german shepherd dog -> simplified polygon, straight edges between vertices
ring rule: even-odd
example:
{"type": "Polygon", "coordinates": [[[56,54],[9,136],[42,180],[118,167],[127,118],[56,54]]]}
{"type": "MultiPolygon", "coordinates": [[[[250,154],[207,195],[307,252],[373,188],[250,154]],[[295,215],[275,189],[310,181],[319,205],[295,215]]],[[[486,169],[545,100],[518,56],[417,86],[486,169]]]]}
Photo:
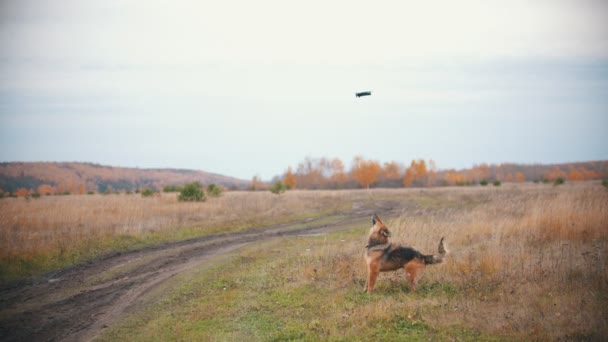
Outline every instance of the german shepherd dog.
{"type": "Polygon", "coordinates": [[[372,218],[372,223],[366,248],[365,258],[367,265],[368,273],[365,290],[368,294],[372,292],[379,272],[383,272],[392,271],[404,268],[406,275],[413,291],[416,291],[417,279],[423,269],[428,265],[441,263],[447,253],[444,246],[442,237],[439,244],[438,251],[439,255],[425,255],[412,248],[389,243],[388,239],[391,235],[389,230],[378,216],[375,213],[372,218]]]}

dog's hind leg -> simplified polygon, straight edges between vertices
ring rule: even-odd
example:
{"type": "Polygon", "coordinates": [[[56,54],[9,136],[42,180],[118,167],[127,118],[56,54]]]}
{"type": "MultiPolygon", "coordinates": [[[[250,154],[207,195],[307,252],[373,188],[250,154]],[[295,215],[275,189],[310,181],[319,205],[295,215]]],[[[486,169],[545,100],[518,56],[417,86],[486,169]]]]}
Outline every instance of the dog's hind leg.
{"type": "Polygon", "coordinates": [[[405,269],[406,277],[407,277],[413,292],[417,291],[416,290],[418,277],[420,273],[424,268],[424,263],[420,260],[415,258],[406,264],[404,268],[405,269]]]}

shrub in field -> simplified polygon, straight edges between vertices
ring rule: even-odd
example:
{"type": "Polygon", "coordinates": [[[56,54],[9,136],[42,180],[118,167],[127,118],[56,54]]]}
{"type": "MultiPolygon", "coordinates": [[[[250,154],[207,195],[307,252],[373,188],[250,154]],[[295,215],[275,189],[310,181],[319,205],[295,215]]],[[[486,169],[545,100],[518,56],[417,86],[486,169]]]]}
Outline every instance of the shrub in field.
{"type": "Polygon", "coordinates": [[[186,184],[181,191],[178,197],[178,201],[204,201],[206,198],[203,190],[199,182],[193,182],[192,183],[186,184]]]}
{"type": "Polygon", "coordinates": [[[558,177],[560,178],[555,179],[553,183],[555,186],[560,185],[565,183],[565,182],[564,178],[558,177]]]}
{"type": "Polygon", "coordinates": [[[482,186],[486,186],[488,185],[488,181],[484,179],[480,181],[480,185],[482,186]]]}
{"type": "Polygon", "coordinates": [[[602,185],[608,188],[608,179],[603,179],[602,181],[602,185]]]}
{"type": "Polygon", "coordinates": [[[493,182],[493,185],[496,186],[500,186],[501,184],[502,183],[498,180],[497,180],[493,182]]]}
{"type": "Polygon", "coordinates": [[[163,188],[163,192],[168,192],[166,193],[173,192],[181,192],[182,188],[178,186],[172,185],[168,185],[163,188]]]}
{"type": "Polygon", "coordinates": [[[215,184],[213,183],[211,184],[209,184],[207,188],[207,193],[212,197],[219,197],[223,193],[223,189],[215,184]]]}
{"type": "Polygon", "coordinates": [[[147,188],[142,191],[141,192],[142,197],[149,197],[153,196],[154,192],[155,191],[149,188],[147,188]]]}
{"type": "Polygon", "coordinates": [[[281,181],[277,181],[271,186],[270,191],[274,194],[280,194],[286,191],[287,188],[286,187],[281,181]]]}
{"type": "Polygon", "coordinates": [[[461,182],[456,182],[456,185],[459,186],[471,186],[475,184],[474,182],[466,181],[468,182],[463,181],[461,182]]]}

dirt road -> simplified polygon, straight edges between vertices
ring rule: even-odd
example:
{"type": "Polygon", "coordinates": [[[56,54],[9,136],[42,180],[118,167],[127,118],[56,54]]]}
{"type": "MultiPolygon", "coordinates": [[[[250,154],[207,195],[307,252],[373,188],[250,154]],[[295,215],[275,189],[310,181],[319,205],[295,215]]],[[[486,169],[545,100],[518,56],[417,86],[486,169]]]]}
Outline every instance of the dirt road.
{"type": "MultiPolygon", "coordinates": [[[[236,249],[246,244],[276,237],[329,232],[370,215],[374,210],[356,209],[352,212],[340,215],[322,217],[317,219],[273,226],[242,232],[209,236],[121,254],[112,255],[70,268],[28,283],[15,285],[9,288],[0,289],[0,341],[80,341],[93,339],[106,327],[111,325],[136,305],[141,305],[142,295],[155,288],[173,276],[206,262],[216,256],[236,249]]],[[[375,208],[388,209],[385,203],[375,208]]]]}

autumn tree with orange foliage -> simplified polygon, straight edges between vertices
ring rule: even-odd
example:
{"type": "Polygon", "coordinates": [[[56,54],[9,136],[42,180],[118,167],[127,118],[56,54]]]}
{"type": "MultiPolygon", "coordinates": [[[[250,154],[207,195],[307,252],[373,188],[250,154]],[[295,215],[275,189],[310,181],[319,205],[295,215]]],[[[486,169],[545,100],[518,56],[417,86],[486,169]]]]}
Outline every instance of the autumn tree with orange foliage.
{"type": "Polygon", "coordinates": [[[384,163],[379,173],[377,183],[376,181],[376,186],[383,187],[401,187],[404,169],[404,166],[396,161],[392,161],[384,163]]]}
{"type": "Polygon", "coordinates": [[[566,179],[567,177],[566,173],[559,168],[557,167],[554,168],[554,169],[545,173],[544,178],[545,180],[550,181],[554,181],[559,178],[566,179]]]}
{"type": "Polygon", "coordinates": [[[24,197],[29,196],[30,192],[30,191],[24,188],[20,188],[13,194],[17,197],[24,197]]]}
{"type": "Polygon", "coordinates": [[[515,181],[518,182],[525,182],[526,179],[524,174],[521,172],[517,172],[515,176],[515,181]]]}
{"type": "Polygon", "coordinates": [[[43,184],[39,186],[37,192],[41,195],[50,195],[55,193],[55,188],[50,185],[46,184],[43,184]]]}
{"type": "Polygon", "coordinates": [[[392,162],[385,162],[380,175],[381,177],[382,178],[391,180],[400,179],[402,173],[401,169],[402,169],[401,165],[395,161],[390,161],[392,162]]]}
{"type": "Polygon", "coordinates": [[[349,179],[349,177],[345,170],[343,162],[337,158],[333,158],[330,163],[330,167],[331,173],[329,177],[328,182],[330,188],[337,189],[344,188],[349,179]]]}
{"type": "Polygon", "coordinates": [[[599,179],[600,177],[598,173],[594,171],[590,171],[586,169],[582,168],[571,168],[567,176],[569,181],[582,181],[586,180],[599,179]]]}
{"type": "Polygon", "coordinates": [[[304,189],[340,188],[344,188],[345,183],[348,182],[348,175],[344,169],[344,165],[340,159],[336,158],[332,159],[322,158],[316,158],[306,157],[304,161],[298,164],[297,170],[295,174],[295,181],[299,188],[304,189]]]}
{"type": "Polygon", "coordinates": [[[295,189],[296,187],[296,179],[294,174],[293,173],[291,166],[289,166],[283,178],[283,184],[287,186],[290,189],[295,189]]]}
{"type": "Polygon", "coordinates": [[[376,181],[381,168],[380,164],[376,161],[372,160],[365,160],[362,156],[358,156],[354,158],[351,173],[356,181],[359,183],[361,187],[368,188],[376,181]]]}
{"type": "Polygon", "coordinates": [[[325,180],[323,176],[323,169],[327,163],[326,163],[324,158],[320,159],[314,159],[310,157],[306,157],[304,161],[298,164],[296,173],[297,177],[296,180],[297,184],[299,184],[301,188],[307,188],[311,189],[322,188],[325,184],[325,180]]]}
{"type": "Polygon", "coordinates": [[[465,175],[461,172],[460,172],[454,170],[450,170],[445,172],[444,176],[444,180],[445,184],[450,185],[463,185],[465,182],[465,175]]]}
{"type": "Polygon", "coordinates": [[[426,163],[422,158],[417,161],[412,159],[410,166],[406,169],[405,176],[403,181],[403,185],[406,186],[415,185],[420,186],[424,186],[428,185],[428,171],[426,163]]]}
{"type": "Polygon", "coordinates": [[[478,183],[483,180],[487,180],[490,179],[491,175],[490,169],[488,165],[484,163],[481,164],[472,166],[474,167],[469,172],[466,182],[467,181],[471,183],[478,183]]]}
{"type": "Polygon", "coordinates": [[[577,170],[571,170],[568,174],[568,180],[572,181],[576,181],[581,180],[583,179],[582,174],[577,170]]]}

